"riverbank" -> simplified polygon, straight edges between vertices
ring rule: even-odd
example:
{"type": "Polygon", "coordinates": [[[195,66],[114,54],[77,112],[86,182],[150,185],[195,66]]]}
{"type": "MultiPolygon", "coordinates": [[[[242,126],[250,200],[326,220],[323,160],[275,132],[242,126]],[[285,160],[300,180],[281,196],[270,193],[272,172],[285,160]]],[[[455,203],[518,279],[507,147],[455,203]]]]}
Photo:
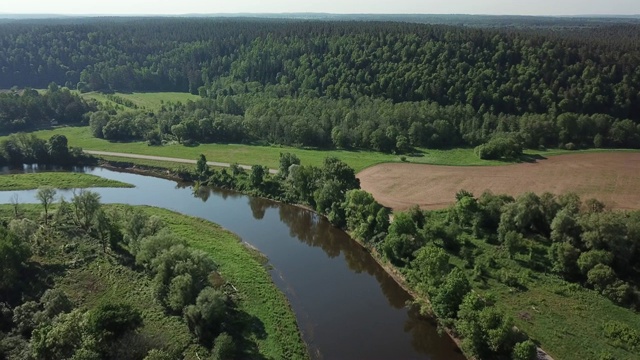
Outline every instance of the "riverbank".
{"type": "MultiPolygon", "coordinates": [[[[420,304],[424,313],[429,314],[430,313],[429,299],[422,295],[415,292],[407,282],[403,274],[395,267],[388,263],[382,255],[373,250],[366,247],[362,244],[356,241],[356,242],[367,251],[371,253],[372,257],[384,271],[388,275],[413,298],[416,303],[420,304]]],[[[134,166],[127,170],[126,166],[119,171],[132,172],[137,174],[141,174],[154,176],[154,170],[157,174],[158,172],[166,178],[167,173],[166,170],[150,169],[145,169],[135,166],[134,166]]],[[[462,341],[452,332],[448,330],[446,332],[449,337],[460,347],[462,341]]],[[[306,210],[312,210],[308,207],[304,206],[295,205],[296,207],[305,209],[306,210]]],[[[350,241],[354,241],[352,237],[350,241]]],[[[548,359],[551,357],[545,357],[548,359]]]]}
{"type": "MultiPolygon", "coordinates": [[[[211,281],[224,289],[235,301],[234,313],[238,314],[233,320],[233,327],[241,330],[241,341],[239,349],[246,356],[252,358],[285,359],[308,359],[309,355],[297,324],[296,318],[286,297],[271,280],[264,256],[253,248],[242,242],[238,236],[211,222],[164,209],[137,205],[135,209],[160,219],[170,232],[186,242],[189,247],[203,251],[211,256],[217,266],[217,275],[211,281]]],[[[64,291],[76,306],[83,309],[91,309],[102,303],[127,303],[142,312],[143,326],[139,332],[142,337],[151,339],[169,353],[182,358],[197,360],[206,351],[196,343],[181,316],[168,315],[155,296],[153,278],[127,265],[127,256],[110,250],[105,253],[97,242],[88,238],[68,240],[62,237],[48,238],[46,253],[44,249],[30,260],[41,267],[57,267],[66,270],[53,272],[47,276],[47,286],[54,286],[64,291]],[[62,252],[63,245],[79,251],[62,252]]],[[[20,204],[20,215],[33,220],[39,218],[42,207],[35,204],[20,204]]],[[[10,205],[0,205],[0,219],[13,219],[15,209],[10,205]]],[[[126,205],[105,205],[106,213],[124,213],[126,205]]],[[[58,210],[58,204],[53,204],[50,211],[58,210]]]]}
{"type": "MultiPolygon", "coordinates": [[[[431,321],[436,321],[435,317],[430,308],[430,303],[428,298],[420,295],[413,289],[408,284],[404,275],[399,272],[397,268],[390,264],[374,249],[368,247],[349,234],[350,239],[361,247],[370,254],[373,260],[410,296],[413,301],[420,305],[422,315],[431,321]]],[[[155,167],[151,166],[137,165],[130,163],[105,161],[100,165],[106,168],[114,170],[149,176],[154,176],[170,180],[179,181],[184,181],[184,179],[177,175],[175,171],[170,171],[163,168],[155,167]]],[[[443,329],[449,338],[461,349],[461,339],[457,338],[453,332],[448,329],[443,329]]],[[[310,211],[326,219],[326,216],[318,213],[309,206],[298,204],[288,204],[304,210],[310,211]]],[[[268,199],[268,200],[280,203],[278,200],[268,199]]]]}
{"type": "Polygon", "coordinates": [[[92,188],[130,188],[134,186],[118,181],[106,179],[94,175],[78,173],[58,172],[42,172],[40,173],[30,173],[8,174],[0,175],[0,191],[27,190],[38,189],[39,187],[48,186],[57,189],[92,188]]]}
{"type": "Polygon", "coordinates": [[[251,334],[251,339],[258,345],[259,353],[267,358],[282,359],[308,359],[307,347],[302,340],[295,316],[285,296],[272,281],[268,270],[265,266],[265,257],[253,248],[248,246],[236,235],[214,223],[201,219],[154,207],[143,207],[146,214],[157,216],[177,235],[186,241],[192,247],[209,253],[218,266],[218,271],[237,293],[240,310],[259,320],[264,330],[264,335],[257,332],[251,334]]]}

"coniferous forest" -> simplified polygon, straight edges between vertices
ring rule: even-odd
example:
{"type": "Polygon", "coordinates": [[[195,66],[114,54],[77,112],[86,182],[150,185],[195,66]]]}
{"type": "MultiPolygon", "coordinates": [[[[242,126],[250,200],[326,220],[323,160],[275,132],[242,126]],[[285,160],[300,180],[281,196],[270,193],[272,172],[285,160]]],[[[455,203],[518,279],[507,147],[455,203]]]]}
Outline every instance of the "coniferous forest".
{"type": "MultiPolygon", "coordinates": [[[[479,155],[491,158],[513,155],[512,142],[530,148],[640,147],[640,42],[640,26],[632,21],[617,23],[594,23],[563,20],[529,28],[434,25],[392,22],[316,21],[273,19],[125,18],[12,21],[0,25],[0,88],[45,88],[52,82],[83,92],[178,91],[197,93],[204,98],[197,103],[168,105],[155,112],[139,110],[99,113],[92,122],[95,136],[119,141],[145,139],[156,145],[167,139],[189,142],[262,142],[325,148],[358,148],[389,152],[410,152],[413,147],[440,148],[483,145],[493,139],[479,155]]],[[[11,112],[0,109],[0,123],[19,127],[29,119],[29,110],[11,112]]],[[[60,120],[79,118],[74,111],[84,111],[83,121],[88,124],[90,106],[74,104],[60,120]]],[[[34,95],[16,92],[2,95],[4,102],[33,103],[19,98],[34,95]]]]}

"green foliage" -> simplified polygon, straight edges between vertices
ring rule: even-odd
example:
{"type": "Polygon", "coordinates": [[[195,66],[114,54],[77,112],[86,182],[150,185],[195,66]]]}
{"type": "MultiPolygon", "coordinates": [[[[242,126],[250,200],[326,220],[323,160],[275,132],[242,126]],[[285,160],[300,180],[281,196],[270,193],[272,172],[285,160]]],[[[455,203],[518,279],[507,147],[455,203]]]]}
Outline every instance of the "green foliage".
{"type": "Polygon", "coordinates": [[[249,181],[252,187],[256,188],[260,188],[263,184],[265,179],[265,177],[268,173],[268,168],[265,167],[260,165],[256,165],[252,166],[251,171],[249,175],[249,181]]]}
{"type": "Polygon", "coordinates": [[[155,276],[154,280],[157,297],[168,308],[178,313],[183,310],[175,304],[185,305],[190,303],[191,299],[195,298],[197,294],[209,284],[209,275],[217,268],[210,256],[205,253],[188,248],[182,245],[176,245],[167,250],[162,252],[155,258],[151,261],[151,268],[152,272],[155,276]],[[174,279],[180,276],[184,276],[179,281],[174,279]]]}
{"type": "Polygon", "coordinates": [[[49,208],[53,202],[56,194],[56,190],[49,186],[39,188],[36,194],[36,198],[40,201],[44,209],[45,214],[45,226],[48,222],[49,208]]]}
{"type": "Polygon", "coordinates": [[[101,207],[99,194],[95,192],[83,190],[81,190],[76,195],[75,193],[71,201],[71,205],[73,212],[73,218],[77,226],[83,230],[89,231],[94,224],[97,216],[101,207]]]}
{"type": "Polygon", "coordinates": [[[611,265],[613,258],[612,254],[606,251],[600,250],[591,250],[593,251],[583,252],[578,259],[577,262],[578,267],[582,273],[586,275],[589,271],[599,264],[607,265],[611,265]]]}
{"type": "Polygon", "coordinates": [[[0,188],[2,191],[17,190],[26,190],[37,189],[43,186],[49,186],[58,189],[89,188],[105,187],[118,188],[122,188],[131,187],[132,185],[117,181],[108,179],[93,175],[81,173],[40,172],[42,173],[33,173],[7,174],[0,177],[0,188]]]}
{"type": "Polygon", "coordinates": [[[25,267],[27,259],[31,256],[30,247],[22,240],[2,226],[0,226],[0,300],[4,301],[9,298],[12,291],[18,284],[20,280],[20,275],[25,267]]]}
{"type": "Polygon", "coordinates": [[[133,331],[142,326],[143,322],[140,311],[127,304],[101,304],[96,308],[89,312],[87,323],[87,330],[101,342],[109,342],[121,337],[128,332],[133,331]]]}
{"type": "Polygon", "coordinates": [[[436,290],[435,295],[432,299],[433,310],[441,319],[454,319],[457,315],[460,305],[465,297],[471,290],[471,286],[463,271],[455,267],[444,279],[442,283],[436,290]]]}
{"type": "Polygon", "coordinates": [[[450,272],[449,257],[444,250],[435,246],[425,246],[417,252],[416,257],[411,263],[411,270],[408,277],[416,286],[426,294],[430,294],[435,293],[435,291],[445,279],[446,275],[450,272]]]}
{"type": "Polygon", "coordinates": [[[43,295],[40,299],[40,303],[43,309],[44,313],[47,317],[52,319],[56,316],[62,313],[68,313],[72,311],[74,307],[74,305],[63,290],[59,289],[47,289],[43,295]]]}
{"type": "Polygon", "coordinates": [[[200,153],[196,166],[196,174],[199,178],[201,180],[207,179],[211,174],[210,175],[210,170],[205,155],[201,154],[200,153]]]}
{"type": "Polygon", "coordinates": [[[515,159],[521,156],[523,152],[523,147],[514,136],[503,135],[499,136],[494,136],[490,141],[483,145],[476,147],[474,151],[478,157],[485,160],[510,159],[515,159]]]}
{"type": "Polygon", "coordinates": [[[70,313],[61,315],[55,318],[51,324],[44,324],[35,330],[31,341],[33,354],[36,359],[64,359],[71,358],[83,347],[88,346],[84,353],[91,351],[92,344],[89,338],[90,334],[86,331],[87,327],[87,314],[79,310],[76,310],[70,313]]]}
{"type": "Polygon", "coordinates": [[[286,152],[288,153],[280,153],[280,157],[279,160],[280,164],[279,169],[279,175],[285,180],[289,175],[289,171],[292,165],[300,165],[300,159],[294,154],[286,152]]]}
{"type": "Polygon", "coordinates": [[[468,293],[462,300],[455,324],[456,329],[462,338],[462,347],[468,355],[480,358],[497,358],[506,356],[515,355],[517,350],[522,351],[516,344],[517,339],[519,335],[513,327],[513,320],[493,306],[489,305],[476,294],[472,293],[468,293]]]}
{"type": "Polygon", "coordinates": [[[156,235],[144,237],[140,242],[139,249],[135,254],[136,264],[141,265],[147,268],[150,268],[152,261],[162,253],[178,245],[186,246],[186,242],[168,231],[162,231],[156,235]]]}
{"type": "Polygon", "coordinates": [[[553,243],[549,249],[549,257],[552,263],[554,271],[570,277],[578,273],[577,261],[581,255],[580,250],[576,248],[569,243],[553,243]]]}
{"type": "MultiPolygon", "coordinates": [[[[199,341],[207,345],[211,345],[211,340],[220,334],[224,322],[226,317],[227,307],[226,303],[227,299],[225,294],[208,286],[202,290],[198,296],[194,305],[190,305],[184,309],[184,317],[187,324],[199,341]]],[[[226,344],[219,344],[222,346],[226,346],[226,344]]]]}
{"type": "Polygon", "coordinates": [[[533,360],[537,359],[537,346],[530,340],[518,343],[514,346],[512,358],[514,360],[533,360]]]}
{"type": "Polygon", "coordinates": [[[372,195],[362,190],[349,190],[346,194],[346,198],[343,206],[345,212],[347,228],[350,230],[355,238],[364,241],[365,243],[373,241],[374,235],[386,232],[385,225],[388,225],[388,219],[385,221],[384,211],[381,215],[382,206],[376,202],[372,195]]]}
{"type": "Polygon", "coordinates": [[[228,333],[223,333],[218,335],[214,341],[214,346],[212,350],[212,360],[231,360],[235,357],[236,347],[232,337],[228,333]]]}
{"type": "Polygon", "coordinates": [[[612,268],[606,265],[602,264],[598,264],[594,267],[588,271],[587,276],[588,283],[592,285],[595,289],[602,292],[611,285],[618,279],[615,273],[612,268]]]}
{"type": "Polygon", "coordinates": [[[542,347],[552,353],[558,352],[564,357],[578,356],[588,358],[589,354],[610,353],[616,358],[635,357],[639,350],[616,350],[603,342],[601,330],[594,330],[594,322],[612,318],[630,327],[639,321],[632,310],[638,307],[637,293],[638,285],[636,276],[640,217],[638,212],[613,212],[604,210],[599,204],[584,206],[578,195],[526,194],[516,199],[486,193],[476,200],[467,191],[457,193],[457,203],[448,210],[423,213],[415,209],[406,214],[397,214],[388,232],[411,233],[418,224],[422,225],[417,233],[427,241],[415,250],[411,247],[414,239],[407,235],[388,237],[381,248],[386,257],[406,275],[412,289],[430,298],[433,310],[443,324],[460,336],[465,354],[479,358],[529,358],[535,351],[535,346],[513,328],[514,324],[541,343],[542,347]],[[408,263],[395,259],[403,250],[405,255],[414,251],[415,259],[408,263]],[[564,329],[572,329],[572,336],[588,339],[591,345],[577,344],[564,329]],[[479,297],[497,297],[496,307],[479,297]],[[515,320],[505,314],[518,314],[515,320]],[[548,274],[549,269],[562,276],[548,274]],[[455,268],[451,274],[447,275],[449,267],[455,268]]]}
{"type": "Polygon", "coordinates": [[[631,328],[627,324],[615,321],[607,321],[602,328],[605,336],[614,346],[619,347],[627,348],[631,350],[636,350],[640,348],[640,332],[636,329],[631,328]]]}
{"type": "Polygon", "coordinates": [[[162,350],[157,349],[153,349],[151,350],[150,350],[146,357],[145,356],[144,360],[172,360],[173,358],[171,355],[166,352],[162,350]]]}

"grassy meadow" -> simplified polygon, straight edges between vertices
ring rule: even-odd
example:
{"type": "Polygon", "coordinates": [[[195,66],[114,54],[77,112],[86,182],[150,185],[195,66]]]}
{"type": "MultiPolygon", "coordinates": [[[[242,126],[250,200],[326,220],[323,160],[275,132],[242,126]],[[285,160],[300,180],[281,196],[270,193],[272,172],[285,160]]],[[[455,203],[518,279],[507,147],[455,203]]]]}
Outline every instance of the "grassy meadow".
{"type": "Polygon", "coordinates": [[[118,188],[133,187],[132,185],[117,181],[103,178],[98,176],[88,174],[59,172],[44,172],[40,173],[12,174],[0,175],[0,191],[25,190],[36,189],[43,186],[48,186],[59,189],[88,188],[105,187],[118,188]]]}
{"type": "MultiPolygon", "coordinates": [[[[526,255],[519,254],[513,259],[509,259],[505,249],[477,240],[472,243],[494,258],[498,264],[489,276],[486,282],[476,281],[472,283],[474,290],[485,296],[495,298],[496,305],[514,319],[516,326],[524,331],[528,335],[555,359],[637,359],[637,353],[612,344],[604,335],[603,326],[610,321],[622,322],[634,329],[640,329],[640,316],[632,310],[619,306],[593,290],[586,289],[577,284],[570,283],[554,275],[532,271],[523,266],[526,255]],[[524,285],[517,289],[497,280],[501,272],[506,272],[518,278],[524,285]],[[603,357],[609,355],[614,357],[603,357]]],[[[453,257],[453,261],[459,268],[464,268],[463,259],[453,257]]],[[[469,279],[473,278],[473,269],[465,269],[469,279]]]]}
{"type": "MultiPolygon", "coordinates": [[[[203,144],[191,147],[187,147],[180,144],[174,144],[156,147],[148,146],[144,141],[123,143],[111,142],[93,137],[88,127],[62,127],[53,129],[33,132],[39,137],[47,139],[56,134],[63,134],[68,138],[70,146],[80,147],[87,150],[105,151],[191,159],[196,159],[200,154],[204,154],[209,161],[236,163],[248,165],[260,164],[273,168],[277,168],[279,164],[279,154],[283,152],[295,153],[301,160],[302,164],[320,166],[326,157],[334,156],[346,162],[358,172],[366,168],[377,164],[402,161],[402,156],[369,151],[325,150],[304,149],[282,146],[267,146],[232,144],[203,144]]],[[[405,162],[439,165],[462,166],[493,166],[509,164],[512,162],[480,160],[469,147],[445,150],[431,149],[418,149],[418,154],[406,155],[405,162]]],[[[625,151],[616,150],[592,149],[580,151],[554,150],[543,151],[535,150],[527,150],[524,160],[573,153],[588,153],[610,151],[625,151]]],[[[143,164],[137,160],[127,159],[122,161],[143,164]]],[[[165,164],[158,164],[162,167],[176,167],[165,164]]]]}
{"type": "MultiPolygon", "coordinates": [[[[116,93],[115,96],[129,101],[137,106],[141,109],[155,110],[160,108],[163,104],[172,102],[172,103],[192,101],[200,99],[200,97],[189,93],[171,92],[136,93],[116,93]]],[[[91,92],[80,94],[86,100],[91,99],[115,106],[117,105],[124,106],[109,99],[108,95],[98,92],[91,92]]]]}

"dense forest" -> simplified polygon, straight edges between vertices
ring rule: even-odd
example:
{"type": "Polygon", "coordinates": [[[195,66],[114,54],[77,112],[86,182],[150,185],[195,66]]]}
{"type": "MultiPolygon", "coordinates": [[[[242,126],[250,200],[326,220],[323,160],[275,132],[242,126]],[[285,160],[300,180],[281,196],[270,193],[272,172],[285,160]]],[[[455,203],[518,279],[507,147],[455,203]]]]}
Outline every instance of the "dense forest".
{"type": "MultiPolygon", "coordinates": [[[[539,29],[492,28],[383,22],[341,22],[262,19],[144,19],[108,18],[95,20],[77,19],[48,22],[28,21],[0,25],[0,87],[46,87],[52,82],[82,91],[188,91],[206,98],[196,104],[169,105],[156,113],[129,111],[122,115],[108,109],[109,118],[101,117],[94,135],[116,141],[149,138],[155,145],[167,140],[246,142],[261,141],[299,146],[360,148],[407,153],[413,147],[479,146],[499,133],[526,147],[640,147],[640,63],[639,26],[632,22],[587,22],[578,26],[543,26],[539,29]]],[[[18,122],[25,116],[8,114],[5,121],[18,122]]],[[[69,114],[55,115],[63,119],[78,118],[73,113],[69,114]]]]}

